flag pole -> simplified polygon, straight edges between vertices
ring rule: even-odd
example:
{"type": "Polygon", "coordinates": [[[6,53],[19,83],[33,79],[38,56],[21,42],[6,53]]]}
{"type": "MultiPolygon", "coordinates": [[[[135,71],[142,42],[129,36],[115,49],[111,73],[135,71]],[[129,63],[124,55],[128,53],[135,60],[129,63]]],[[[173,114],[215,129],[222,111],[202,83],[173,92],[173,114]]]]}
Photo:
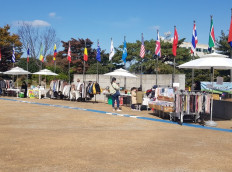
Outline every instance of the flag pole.
{"type": "MultiPolygon", "coordinates": [[[[217,126],[217,123],[213,121],[212,114],[213,116],[213,92],[214,78],[214,69],[215,68],[211,67],[211,91],[212,89],[211,95],[211,99],[210,114],[210,120],[205,122],[205,125],[208,126],[213,127],[217,126]]],[[[211,27],[211,22],[213,17],[211,14],[210,19],[210,29],[211,27]]],[[[210,53],[212,53],[212,47],[210,47],[210,53]]],[[[211,30],[210,31],[211,33],[211,30]]]]}
{"type": "MultiPolygon", "coordinates": [[[[191,90],[195,90],[195,88],[194,88],[194,76],[195,74],[194,74],[194,69],[192,69],[192,87],[191,90]]],[[[194,50],[193,52],[192,60],[194,60],[195,59],[195,49],[194,50]]],[[[195,25],[195,20],[193,21],[195,25]]],[[[195,46],[197,46],[195,45],[195,46]]],[[[196,47],[195,48],[196,48],[196,47]]]]}
{"type": "MultiPolygon", "coordinates": [[[[99,71],[98,71],[99,69],[98,69],[98,60],[97,60],[97,76],[96,76],[96,82],[99,83],[99,71]]],[[[97,44],[99,44],[99,40],[97,40],[97,44]]],[[[98,46],[98,45],[97,46],[98,46]]]]}
{"type": "MultiPolygon", "coordinates": [[[[28,53],[27,64],[27,70],[28,72],[28,67],[29,59],[29,55],[28,53]]],[[[27,75],[27,86],[28,84],[28,73],[27,75]]]]}
{"type": "MultiPolygon", "coordinates": [[[[110,72],[112,72],[112,59],[111,57],[110,64],[111,64],[110,67],[110,72]]],[[[110,83],[112,80],[112,76],[110,76],[110,83]]],[[[112,41],[112,36],[111,38],[111,43],[112,41]]]]}
{"type": "MultiPolygon", "coordinates": [[[[141,64],[140,69],[141,67],[140,74],[140,88],[142,88],[142,63],[143,59],[141,59],[141,63],[140,66],[141,64]]],[[[143,32],[141,35],[141,39],[143,39],[143,32]]],[[[142,42],[141,41],[141,43],[142,43],[142,42]]]]}
{"type": "MultiPolygon", "coordinates": [[[[156,86],[158,86],[158,55],[156,55],[156,86]]],[[[159,30],[157,28],[157,35],[158,37],[159,30]]],[[[160,41],[160,40],[159,39],[159,41],[160,41]]],[[[161,51],[160,50],[160,52],[161,52],[161,51]]]]}
{"type": "Polygon", "coordinates": [[[69,86],[70,84],[70,60],[69,62],[69,86]]]}
{"type": "Polygon", "coordinates": [[[56,59],[54,62],[54,74],[56,71],[56,59]]]}

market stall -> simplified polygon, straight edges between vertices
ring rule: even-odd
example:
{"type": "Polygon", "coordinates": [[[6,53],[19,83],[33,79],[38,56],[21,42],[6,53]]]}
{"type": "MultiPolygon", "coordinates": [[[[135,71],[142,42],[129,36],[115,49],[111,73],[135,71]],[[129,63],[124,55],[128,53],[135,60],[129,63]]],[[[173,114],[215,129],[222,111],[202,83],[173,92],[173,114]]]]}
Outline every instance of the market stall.
{"type": "Polygon", "coordinates": [[[15,67],[10,70],[3,73],[5,74],[8,75],[16,75],[17,77],[17,85],[16,90],[12,90],[12,87],[11,89],[10,87],[11,90],[7,89],[6,91],[13,92],[15,92],[17,96],[18,97],[20,90],[19,92],[18,81],[18,75],[26,75],[31,73],[19,67],[15,67]]]}

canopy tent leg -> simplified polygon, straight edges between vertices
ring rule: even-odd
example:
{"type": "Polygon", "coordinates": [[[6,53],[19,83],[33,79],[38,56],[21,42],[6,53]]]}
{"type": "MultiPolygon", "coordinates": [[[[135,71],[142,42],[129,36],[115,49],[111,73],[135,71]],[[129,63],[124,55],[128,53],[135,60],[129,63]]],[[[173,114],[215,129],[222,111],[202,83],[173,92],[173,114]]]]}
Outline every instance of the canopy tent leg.
{"type": "Polygon", "coordinates": [[[212,79],[211,77],[212,86],[212,90],[211,97],[212,95],[211,100],[211,107],[210,116],[210,120],[205,122],[206,126],[215,127],[217,126],[217,124],[214,120],[213,122],[212,116],[213,112],[213,90],[214,76],[214,69],[215,68],[211,67],[211,71],[212,79]]]}

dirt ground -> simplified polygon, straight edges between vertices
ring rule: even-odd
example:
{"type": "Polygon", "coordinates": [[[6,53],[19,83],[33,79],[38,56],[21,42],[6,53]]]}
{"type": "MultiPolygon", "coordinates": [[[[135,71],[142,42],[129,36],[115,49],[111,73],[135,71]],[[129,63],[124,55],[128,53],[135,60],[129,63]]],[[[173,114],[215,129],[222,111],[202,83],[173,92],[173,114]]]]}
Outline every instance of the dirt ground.
{"type": "MultiPolygon", "coordinates": [[[[76,171],[105,172],[118,171],[127,172],[131,171],[138,172],[143,171],[147,172],[160,171],[176,172],[193,171],[207,171],[211,172],[226,171],[231,171],[232,167],[232,133],[184,126],[145,120],[79,110],[24,103],[15,101],[0,100],[0,171],[12,172],[27,171],[35,172],[44,171],[48,172],[59,171],[76,171]]],[[[41,99],[43,100],[21,99],[16,99],[27,101],[94,109],[112,112],[111,106],[103,103],[83,103],[57,100],[41,99]]],[[[152,112],[144,111],[140,112],[130,111],[129,108],[123,108],[122,114],[129,114],[155,118],[159,118],[149,114],[152,112]]],[[[219,121],[217,121],[219,128],[232,129],[232,121],[219,121]]]]}

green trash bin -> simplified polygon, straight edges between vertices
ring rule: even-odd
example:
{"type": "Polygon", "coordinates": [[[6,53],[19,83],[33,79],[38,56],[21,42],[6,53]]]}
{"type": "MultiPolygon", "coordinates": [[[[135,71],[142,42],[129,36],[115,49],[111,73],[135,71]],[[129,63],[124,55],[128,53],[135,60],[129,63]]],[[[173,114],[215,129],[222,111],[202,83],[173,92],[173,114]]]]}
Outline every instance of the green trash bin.
{"type": "Polygon", "coordinates": [[[108,97],[108,104],[112,105],[112,96],[110,94],[108,97]]]}
{"type": "Polygon", "coordinates": [[[24,92],[20,92],[19,95],[20,98],[24,98],[24,92]]]}

